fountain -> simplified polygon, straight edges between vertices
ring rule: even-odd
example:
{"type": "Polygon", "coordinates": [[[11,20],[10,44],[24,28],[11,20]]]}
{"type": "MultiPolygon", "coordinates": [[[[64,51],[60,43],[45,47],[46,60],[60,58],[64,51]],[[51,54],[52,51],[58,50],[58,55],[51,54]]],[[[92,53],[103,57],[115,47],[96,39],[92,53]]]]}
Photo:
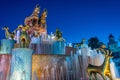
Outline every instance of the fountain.
{"type": "Polygon", "coordinates": [[[30,80],[31,78],[31,71],[32,63],[31,65],[32,61],[32,56],[33,50],[26,48],[16,48],[12,50],[12,60],[11,65],[11,69],[10,73],[11,71],[10,80],[30,80]]]}
{"type": "Polygon", "coordinates": [[[0,80],[9,80],[10,70],[11,59],[11,55],[9,54],[0,54],[0,80]]]}
{"type": "Polygon", "coordinates": [[[1,40],[1,44],[0,57],[0,80],[9,80],[10,76],[10,72],[11,58],[11,54],[10,54],[12,50],[12,49],[14,46],[15,40],[3,39],[1,40]]]}
{"type": "Polygon", "coordinates": [[[2,39],[1,42],[1,48],[0,53],[5,54],[10,54],[12,50],[12,49],[14,46],[15,40],[6,39],[2,39]]]}
{"type": "MultiPolygon", "coordinates": [[[[47,10],[45,9],[40,17],[39,18],[39,13],[40,7],[37,5],[34,10],[32,14],[28,17],[25,18],[25,26],[21,25],[18,26],[16,36],[17,37],[15,46],[14,47],[15,40],[5,39],[1,40],[0,60],[0,80],[88,80],[89,78],[87,74],[86,69],[89,63],[93,64],[98,66],[103,63],[104,57],[99,51],[99,55],[96,50],[92,50],[86,45],[84,45],[79,48],[80,47],[74,48],[71,46],[72,47],[66,49],[65,42],[64,38],[62,36],[62,32],[58,29],[57,28],[55,34],[48,35],[47,32],[46,28],[47,26],[46,24],[47,10]]],[[[112,70],[114,67],[114,70],[111,72],[115,73],[115,68],[113,63],[111,63],[112,70]]],[[[113,74],[113,77],[116,77],[116,74],[113,74]]]]}
{"type": "Polygon", "coordinates": [[[38,54],[40,55],[36,54],[33,54],[32,59],[32,80],[37,80],[35,79],[41,80],[42,77],[43,79],[43,75],[44,75],[45,80],[55,80],[53,79],[57,80],[55,79],[59,80],[58,74],[59,75],[60,74],[59,69],[60,71],[60,66],[63,66],[64,65],[65,57],[67,56],[63,55],[58,55],[44,54],[38,54]]]}

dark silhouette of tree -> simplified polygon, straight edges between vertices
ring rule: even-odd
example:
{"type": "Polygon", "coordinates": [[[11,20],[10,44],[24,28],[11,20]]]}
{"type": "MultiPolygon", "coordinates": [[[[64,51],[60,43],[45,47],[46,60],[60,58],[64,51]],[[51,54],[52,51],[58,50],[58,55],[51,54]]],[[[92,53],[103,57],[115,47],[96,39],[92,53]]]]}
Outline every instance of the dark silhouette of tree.
{"type": "Polygon", "coordinates": [[[99,48],[102,44],[105,44],[103,42],[99,42],[99,39],[96,37],[91,37],[88,41],[88,46],[92,48],[93,49],[99,48]]]}
{"type": "Polygon", "coordinates": [[[58,29],[56,29],[55,35],[57,39],[63,38],[62,37],[62,32],[58,29]]]}

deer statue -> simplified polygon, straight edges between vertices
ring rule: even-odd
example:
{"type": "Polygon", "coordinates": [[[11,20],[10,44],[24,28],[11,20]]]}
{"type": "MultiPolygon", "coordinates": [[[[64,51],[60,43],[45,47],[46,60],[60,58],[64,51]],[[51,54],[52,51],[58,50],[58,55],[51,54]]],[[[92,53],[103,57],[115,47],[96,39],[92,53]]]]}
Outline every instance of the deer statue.
{"type": "Polygon", "coordinates": [[[9,30],[9,27],[3,27],[2,30],[5,30],[5,35],[6,39],[14,39],[15,33],[13,31],[12,34],[9,30]]]}
{"type": "Polygon", "coordinates": [[[104,48],[100,48],[97,50],[100,50],[103,54],[104,52],[105,58],[103,64],[100,66],[96,66],[89,64],[87,68],[87,72],[90,78],[90,80],[92,80],[92,73],[97,80],[97,73],[100,74],[103,79],[103,80],[107,80],[106,77],[106,76],[111,80],[112,80],[112,78],[110,70],[110,58],[112,58],[112,52],[108,51],[110,50],[105,49],[105,46],[104,48]]]}

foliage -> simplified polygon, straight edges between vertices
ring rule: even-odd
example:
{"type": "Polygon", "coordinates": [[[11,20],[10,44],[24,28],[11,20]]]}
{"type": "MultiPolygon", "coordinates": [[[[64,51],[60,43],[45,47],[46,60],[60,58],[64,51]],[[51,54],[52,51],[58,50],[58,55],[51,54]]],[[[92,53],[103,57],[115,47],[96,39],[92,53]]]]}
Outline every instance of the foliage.
{"type": "Polygon", "coordinates": [[[56,29],[55,35],[57,39],[63,38],[62,37],[62,32],[58,29],[56,29]]]}
{"type": "Polygon", "coordinates": [[[99,48],[102,44],[104,44],[102,41],[101,43],[97,37],[91,37],[88,41],[88,46],[92,48],[93,49],[99,48]]]}

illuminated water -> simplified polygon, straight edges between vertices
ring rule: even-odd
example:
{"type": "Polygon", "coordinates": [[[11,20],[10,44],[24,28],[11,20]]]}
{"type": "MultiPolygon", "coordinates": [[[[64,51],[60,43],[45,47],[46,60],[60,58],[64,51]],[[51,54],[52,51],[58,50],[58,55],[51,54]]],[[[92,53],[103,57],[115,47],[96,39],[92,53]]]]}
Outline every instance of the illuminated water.
{"type": "Polygon", "coordinates": [[[62,71],[65,71],[64,65],[65,57],[67,56],[63,55],[56,55],[44,54],[36,55],[38,54],[33,54],[32,59],[32,80],[38,80],[36,79],[41,80],[58,80],[62,77],[63,77],[62,75],[65,75],[65,72],[62,71]],[[63,73],[60,78],[60,76],[59,76],[62,72],[63,73]]]}
{"type": "Polygon", "coordinates": [[[25,48],[16,48],[12,50],[12,58],[11,69],[10,74],[11,72],[10,79],[11,80],[30,80],[31,78],[31,71],[32,63],[31,65],[32,61],[32,56],[33,50],[25,48]]]}
{"type": "Polygon", "coordinates": [[[51,41],[47,40],[49,41],[42,41],[39,43],[32,43],[30,44],[30,48],[34,50],[34,54],[65,54],[65,46],[64,41],[51,41]]]}
{"type": "Polygon", "coordinates": [[[6,39],[2,39],[1,42],[1,48],[0,53],[3,54],[10,54],[12,50],[12,49],[14,46],[15,40],[6,39]]]}
{"type": "Polygon", "coordinates": [[[10,69],[11,59],[11,55],[9,54],[0,54],[0,80],[9,80],[10,76],[9,78],[10,73],[10,69]]]}
{"type": "MultiPolygon", "coordinates": [[[[12,40],[3,40],[2,43],[3,43],[1,47],[3,48],[0,50],[3,51],[3,55],[1,51],[0,57],[0,80],[38,80],[82,80],[86,79],[87,80],[89,78],[87,74],[86,69],[89,63],[98,66],[102,64],[104,60],[104,56],[99,52],[99,55],[96,50],[91,50],[90,48],[86,47],[84,47],[80,49],[75,53],[71,52],[71,54],[69,55],[65,55],[64,47],[63,43],[57,43],[51,44],[51,41],[49,44],[45,43],[41,43],[41,44],[36,46],[35,48],[37,48],[34,55],[33,52],[33,50],[26,48],[18,48],[12,49],[13,47],[14,41],[12,41],[12,43],[13,44],[9,44],[11,41],[12,40]],[[7,53],[12,51],[12,61],[11,59],[11,55],[10,55],[7,53]],[[5,47],[7,41],[8,45],[6,46],[5,47]],[[5,55],[5,51],[7,52],[5,55]],[[53,55],[52,53],[53,51],[53,55]],[[11,68],[10,66],[11,64],[11,68]],[[9,73],[10,71],[10,75],[9,73]],[[53,50],[54,49],[56,50],[53,50]],[[38,53],[39,52],[41,53],[38,53]]],[[[119,77],[117,72],[115,68],[115,64],[113,63],[111,63],[112,74],[115,80],[118,76],[119,77]]],[[[101,79],[100,77],[99,79],[101,79]]],[[[33,46],[32,47],[33,49],[33,46]]]]}

